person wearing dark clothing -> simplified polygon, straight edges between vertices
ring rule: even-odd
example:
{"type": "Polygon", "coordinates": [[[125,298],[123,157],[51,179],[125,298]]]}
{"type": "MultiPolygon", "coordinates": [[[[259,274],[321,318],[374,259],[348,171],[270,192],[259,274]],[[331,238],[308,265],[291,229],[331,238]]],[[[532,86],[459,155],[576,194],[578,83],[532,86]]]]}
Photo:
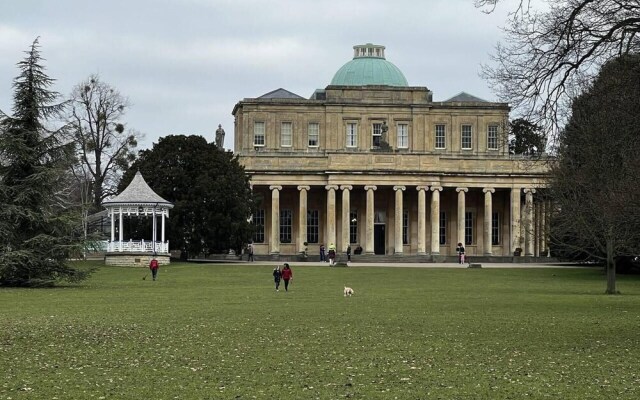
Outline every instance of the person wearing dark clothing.
{"type": "Polygon", "coordinates": [[[248,261],[254,262],[254,253],[253,246],[250,242],[247,247],[248,257],[248,261]]]}
{"type": "Polygon", "coordinates": [[[347,261],[350,262],[351,262],[351,247],[349,244],[346,251],[347,257],[347,261]]]}
{"type": "Polygon", "coordinates": [[[336,252],[336,248],[334,244],[332,242],[329,247],[328,256],[330,266],[334,265],[335,261],[336,252]]]}
{"type": "Polygon", "coordinates": [[[325,246],[322,244],[320,247],[320,261],[326,261],[325,252],[325,246]]]}
{"type": "Polygon", "coordinates": [[[289,281],[292,280],[293,276],[292,270],[290,268],[288,263],[284,263],[284,267],[281,273],[282,277],[284,281],[285,289],[285,291],[288,291],[289,281]]]}
{"type": "Polygon", "coordinates": [[[459,264],[463,264],[465,261],[465,249],[462,243],[458,243],[456,249],[456,251],[458,255],[458,260],[459,264]]]}
{"type": "Polygon", "coordinates": [[[154,256],[150,262],[149,267],[151,271],[152,275],[152,279],[155,281],[157,278],[157,274],[159,267],[159,263],[155,256],[154,256]]]}
{"type": "Polygon", "coordinates": [[[275,266],[277,267],[273,270],[273,274],[275,285],[276,292],[277,291],[279,291],[279,287],[282,275],[282,273],[279,266],[275,266]]]}

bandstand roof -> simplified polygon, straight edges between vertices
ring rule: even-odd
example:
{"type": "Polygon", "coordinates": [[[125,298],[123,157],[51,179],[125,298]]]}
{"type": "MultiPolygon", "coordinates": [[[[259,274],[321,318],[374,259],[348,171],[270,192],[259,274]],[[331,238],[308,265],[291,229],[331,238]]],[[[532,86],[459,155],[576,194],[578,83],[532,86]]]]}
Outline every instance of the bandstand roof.
{"type": "Polygon", "coordinates": [[[103,206],[108,207],[124,205],[158,205],[169,208],[173,208],[173,204],[164,199],[154,192],[148,185],[142,176],[142,174],[138,171],[129,185],[118,195],[110,199],[103,201],[103,206]]]}

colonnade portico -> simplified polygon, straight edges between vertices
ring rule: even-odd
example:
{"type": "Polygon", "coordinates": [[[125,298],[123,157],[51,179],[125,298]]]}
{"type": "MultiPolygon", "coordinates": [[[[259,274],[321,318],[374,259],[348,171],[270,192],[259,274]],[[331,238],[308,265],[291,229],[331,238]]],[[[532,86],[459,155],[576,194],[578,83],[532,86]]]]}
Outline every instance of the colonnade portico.
{"type": "Polygon", "coordinates": [[[470,255],[495,256],[512,256],[516,249],[523,248],[523,255],[538,256],[546,250],[546,236],[548,232],[548,204],[534,201],[535,188],[454,185],[435,182],[428,185],[394,184],[312,184],[301,185],[281,184],[260,186],[270,191],[270,215],[264,221],[264,230],[269,233],[259,245],[264,244],[265,254],[279,255],[285,245],[285,254],[306,252],[309,245],[313,250],[321,244],[328,246],[334,244],[338,252],[345,253],[348,246],[361,246],[364,254],[426,255],[450,256],[455,254],[456,243],[463,243],[470,255]],[[288,209],[299,215],[292,217],[291,238],[281,244],[281,209],[288,209]],[[386,230],[382,237],[385,252],[376,251],[377,225],[386,225],[386,230]],[[317,220],[314,226],[308,225],[308,212],[315,212],[317,220]],[[309,241],[308,230],[315,228],[314,240],[309,241]],[[521,204],[523,191],[526,200],[521,204]]]}

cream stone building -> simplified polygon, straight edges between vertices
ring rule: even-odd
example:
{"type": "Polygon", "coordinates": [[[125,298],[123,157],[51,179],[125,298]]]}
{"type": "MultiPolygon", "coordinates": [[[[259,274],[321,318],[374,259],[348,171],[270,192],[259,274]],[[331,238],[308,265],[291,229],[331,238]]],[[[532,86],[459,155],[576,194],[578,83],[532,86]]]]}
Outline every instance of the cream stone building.
{"type": "Polygon", "coordinates": [[[235,152],[251,177],[252,189],[262,200],[252,219],[257,229],[254,238],[254,251],[257,256],[290,257],[306,252],[316,258],[321,244],[328,248],[333,243],[341,254],[350,246],[355,255],[361,246],[363,255],[397,255],[409,259],[440,261],[455,256],[456,243],[464,243],[467,255],[512,258],[517,249],[522,249],[522,255],[543,255],[546,251],[545,202],[533,202],[536,190],[544,187],[547,169],[544,159],[528,160],[509,154],[506,140],[509,104],[488,102],[463,92],[445,101],[434,101],[432,92],[423,86],[409,86],[402,72],[385,58],[385,46],[368,44],[355,46],[353,59],[339,69],[329,85],[304,98],[281,88],[256,98],[244,98],[232,109],[235,117],[235,152]]]}

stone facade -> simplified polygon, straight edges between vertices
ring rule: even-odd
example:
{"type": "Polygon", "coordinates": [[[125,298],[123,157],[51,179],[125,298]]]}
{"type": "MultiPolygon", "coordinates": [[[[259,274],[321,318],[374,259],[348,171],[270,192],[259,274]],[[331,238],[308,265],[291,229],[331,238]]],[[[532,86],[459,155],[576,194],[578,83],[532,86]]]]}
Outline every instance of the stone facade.
{"type": "Polygon", "coordinates": [[[540,255],[546,250],[544,204],[532,200],[537,189],[544,188],[548,165],[545,159],[528,159],[508,154],[507,140],[508,104],[488,102],[463,93],[446,101],[434,102],[427,87],[373,85],[355,86],[330,85],[307,100],[282,89],[261,97],[244,99],[235,105],[235,151],[250,177],[253,190],[262,200],[254,218],[258,231],[254,238],[254,252],[258,255],[295,255],[305,251],[317,255],[320,246],[334,243],[340,252],[361,247],[364,254],[454,255],[457,242],[464,243],[468,255],[511,256],[520,247],[525,255],[540,255]]]}
{"type": "MultiPolygon", "coordinates": [[[[132,267],[144,267],[148,268],[150,260],[154,257],[147,252],[138,254],[129,252],[127,253],[121,253],[107,253],[105,256],[105,265],[111,266],[132,267]]],[[[160,268],[170,264],[170,259],[169,255],[157,255],[156,258],[160,264],[160,268]]]]}

